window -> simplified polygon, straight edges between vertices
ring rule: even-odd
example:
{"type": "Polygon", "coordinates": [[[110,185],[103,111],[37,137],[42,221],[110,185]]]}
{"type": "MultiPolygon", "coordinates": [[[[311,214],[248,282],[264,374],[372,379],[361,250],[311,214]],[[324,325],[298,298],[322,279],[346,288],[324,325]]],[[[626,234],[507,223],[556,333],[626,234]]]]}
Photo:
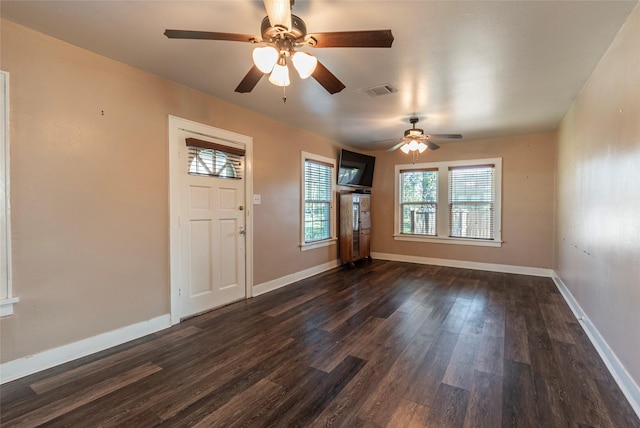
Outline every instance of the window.
{"type": "Polygon", "coordinates": [[[302,217],[301,246],[302,250],[310,249],[335,243],[336,238],[335,233],[334,183],[335,179],[335,159],[327,158],[302,151],[302,217]]]}
{"type": "Polygon", "coordinates": [[[204,149],[193,147],[189,147],[189,174],[194,175],[202,175],[213,176],[223,178],[239,178],[236,167],[240,165],[239,161],[234,162],[230,160],[228,155],[218,150],[204,149]]]}
{"type": "Polygon", "coordinates": [[[243,149],[233,147],[193,138],[187,138],[186,143],[188,150],[188,174],[193,175],[211,176],[213,177],[239,179],[242,179],[242,167],[243,157],[245,153],[243,149]]]}
{"type": "Polygon", "coordinates": [[[429,163],[396,166],[396,210],[394,239],[399,240],[434,242],[486,246],[501,246],[501,158],[429,163]]]}
{"type": "Polygon", "coordinates": [[[417,170],[400,170],[400,200],[401,222],[401,233],[406,234],[428,235],[432,236],[436,236],[436,219],[438,191],[438,173],[437,169],[431,169],[417,170]]]}
{"type": "Polygon", "coordinates": [[[486,239],[493,239],[493,215],[495,195],[495,188],[494,165],[479,165],[471,166],[449,167],[449,214],[450,236],[454,237],[486,239]]]}

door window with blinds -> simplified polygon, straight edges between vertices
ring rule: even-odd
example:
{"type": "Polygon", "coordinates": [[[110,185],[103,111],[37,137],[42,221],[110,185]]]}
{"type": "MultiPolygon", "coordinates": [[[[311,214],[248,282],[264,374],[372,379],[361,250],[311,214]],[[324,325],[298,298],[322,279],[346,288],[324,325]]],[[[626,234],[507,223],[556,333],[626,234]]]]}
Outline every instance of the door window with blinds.
{"type": "Polygon", "coordinates": [[[243,162],[245,151],[246,150],[212,142],[191,138],[186,138],[186,143],[188,151],[187,162],[188,160],[188,174],[193,175],[208,176],[221,178],[238,179],[242,179],[243,167],[243,162]]]}
{"type": "Polygon", "coordinates": [[[396,206],[394,239],[401,240],[450,243],[468,245],[501,246],[501,178],[502,162],[501,158],[402,165],[396,165],[396,206]]]}
{"type": "Polygon", "coordinates": [[[301,246],[302,250],[327,245],[336,239],[335,232],[334,184],[335,180],[335,160],[310,153],[302,152],[302,181],[301,185],[302,191],[301,246]]]}

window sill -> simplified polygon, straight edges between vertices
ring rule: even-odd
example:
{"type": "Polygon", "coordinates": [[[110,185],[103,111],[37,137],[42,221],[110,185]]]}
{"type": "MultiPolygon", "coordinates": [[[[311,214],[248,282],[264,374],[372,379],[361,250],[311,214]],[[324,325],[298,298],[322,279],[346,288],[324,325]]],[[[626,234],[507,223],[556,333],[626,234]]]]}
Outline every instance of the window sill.
{"type": "Polygon", "coordinates": [[[13,298],[1,299],[0,302],[0,317],[8,316],[13,314],[13,308],[14,304],[18,302],[19,298],[15,297],[13,298]]]}
{"type": "Polygon", "coordinates": [[[503,242],[500,240],[482,240],[478,239],[456,238],[447,237],[427,236],[400,234],[393,234],[394,240],[402,241],[421,242],[447,244],[490,247],[501,247],[503,242]]]}
{"type": "Polygon", "coordinates": [[[300,250],[303,251],[313,250],[313,249],[325,247],[332,245],[335,245],[337,241],[337,238],[331,238],[326,240],[309,243],[300,244],[300,250]]]}

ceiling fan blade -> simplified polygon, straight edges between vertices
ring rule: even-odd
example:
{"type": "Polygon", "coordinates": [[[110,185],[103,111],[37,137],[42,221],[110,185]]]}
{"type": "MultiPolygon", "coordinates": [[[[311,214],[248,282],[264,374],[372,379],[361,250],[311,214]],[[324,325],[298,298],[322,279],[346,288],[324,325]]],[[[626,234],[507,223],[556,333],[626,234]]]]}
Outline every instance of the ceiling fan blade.
{"type": "Polygon", "coordinates": [[[391,152],[396,150],[406,143],[404,141],[400,141],[400,142],[388,149],[387,152],[391,152]]]}
{"type": "Polygon", "coordinates": [[[291,5],[290,0],[264,0],[264,3],[271,26],[280,26],[290,30],[292,26],[291,21],[291,5]]]}
{"type": "Polygon", "coordinates": [[[258,69],[254,64],[252,67],[239,84],[236,88],[234,92],[245,93],[251,92],[260,80],[264,74],[263,72],[258,69]]]}
{"type": "Polygon", "coordinates": [[[436,150],[440,148],[440,146],[434,143],[429,140],[426,140],[427,145],[430,150],[436,150]]]}
{"type": "Polygon", "coordinates": [[[437,139],[441,138],[450,139],[461,139],[464,137],[460,134],[429,134],[425,136],[430,139],[437,139]]]}
{"type": "Polygon", "coordinates": [[[341,91],[345,88],[345,85],[334,75],[322,64],[318,61],[315,69],[312,75],[313,78],[331,94],[337,93],[341,91]]]}
{"type": "Polygon", "coordinates": [[[255,35],[228,33],[201,31],[179,30],[166,29],[164,33],[166,37],[174,39],[190,39],[213,40],[249,42],[261,41],[255,35]]]}
{"type": "Polygon", "coordinates": [[[309,35],[316,40],[316,44],[311,46],[320,48],[339,47],[372,47],[387,48],[391,47],[394,40],[391,30],[373,30],[369,31],[354,31],[334,32],[316,33],[309,35]]]}

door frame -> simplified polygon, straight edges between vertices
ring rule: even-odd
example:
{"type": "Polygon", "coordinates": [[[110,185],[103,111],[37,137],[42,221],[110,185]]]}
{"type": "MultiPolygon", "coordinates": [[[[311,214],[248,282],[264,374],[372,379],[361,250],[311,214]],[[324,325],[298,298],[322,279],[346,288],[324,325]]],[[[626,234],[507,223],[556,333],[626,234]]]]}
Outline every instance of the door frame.
{"type": "Polygon", "coordinates": [[[223,144],[228,141],[229,146],[243,145],[245,149],[244,187],[245,225],[245,298],[252,298],[253,282],[253,208],[252,204],[253,196],[253,141],[251,137],[170,115],[168,119],[169,210],[169,241],[170,317],[172,325],[179,323],[181,318],[180,303],[180,286],[182,278],[182,254],[180,241],[181,237],[180,228],[181,198],[181,175],[185,160],[180,158],[181,153],[186,154],[186,150],[180,150],[185,144],[178,134],[182,131],[192,132],[201,136],[212,138],[223,144]]]}

